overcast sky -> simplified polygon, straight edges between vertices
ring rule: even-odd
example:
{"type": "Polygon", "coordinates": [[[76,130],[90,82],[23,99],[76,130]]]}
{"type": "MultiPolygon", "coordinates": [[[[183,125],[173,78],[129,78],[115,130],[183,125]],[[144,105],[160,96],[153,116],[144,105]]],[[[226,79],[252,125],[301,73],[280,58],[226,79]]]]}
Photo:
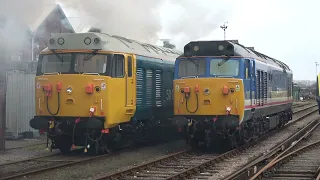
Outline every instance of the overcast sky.
{"type": "Polygon", "coordinates": [[[246,46],[254,46],[256,50],[267,55],[275,58],[288,64],[294,72],[294,79],[299,80],[314,80],[316,76],[316,72],[315,61],[320,62],[320,56],[318,50],[320,47],[320,40],[319,9],[320,1],[312,0],[307,0],[303,1],[299,0],[89,0],[23,0],[25,3],[19,10],[14,2],[10,8],[7,2],[13,2],[21,0],[0,0],[0,7],[5,4],[3,8],[18,12],[25,11],[24,16],[27,16],[40,9],[43,4],[58,2],[61,4],[67,15],[72,17],[79,16],[82,22],[96,26],[102,29],[106,32],[123,36],[145,42],[161,44],[158,40],[162,38],[170,38],[173,43],[181,50],[185,44],[192,40],[218,40],[223,39],[223,32],[220,26],[228,20],[227,39],[238,39],[240,43],[246,46]]]}
{"type": "MultiPolygon", "coordinates": [[[[312,0],[307,0],[303,1],[299,0],[236,0],[232,1],[230,0],[224,3],[215,0],[199,1],[196,2],[203,2],[204,7],[211,8],[216,11],[218,7],[226,10],[226,15],[219,20],[212,20],[218,22],[222,25],[224,21],[228,21],[228,28],[226,31],[227,39],[238,39],[240,43],[246,46],[254,46],[256,50],[260,52],[280,60],[288,64],[294,72],[294,79],[301,80],[314,80],[316,77],[316,70],[315,63],[317,60],[320,64],[320,54],[319,50],[320,46],[320,28],[319,13],[320,1],[312,0]]],[[[183,17],[178,15],[178,8],[174,8],[167,4],[161,11],[162,20],[166,27],[166,21],[170,20],[172,16],[183,19],[183,17]]],[[[223,30],[219,28],[214,28],[210,34],[199,38],[204,40],[217,39],[223,39],[223,30]]],[[[200,31],[201,28],[209,28],[205,27],[197,26],[197,22],[193,22],[195,26],[194,31],[200,31]]],[[[194,13],[203,11],[200,7],[199,9],[191,11],[194,13]]],[[[161,35],[171,37],[166,32],[162,32],[161,35]]],[[[179,43],[184,40],[179,40],[179,43]]]]}
{"type": "Polygon", "coordinates": [[[294,79],[301,80],[315,80],[316,72],[315,61],[320,62],[320,41],[319,8],[320,2],[315,0],[307,0],[305,1],[297,0],[203,0],[166,0],[155,10],[161,21],[161,30],[158,32],[159,38],[171,38],[174,43],[181,49],[185,43],[191,40],[212,40],[223,39],[223,31],[218,27],[228,21],[228,28],[226,32],[227,39],[238,39],[240,43],[246,46],[254,46],[256,50],[287,63],[291,67],[294,72],[294,79]]]}

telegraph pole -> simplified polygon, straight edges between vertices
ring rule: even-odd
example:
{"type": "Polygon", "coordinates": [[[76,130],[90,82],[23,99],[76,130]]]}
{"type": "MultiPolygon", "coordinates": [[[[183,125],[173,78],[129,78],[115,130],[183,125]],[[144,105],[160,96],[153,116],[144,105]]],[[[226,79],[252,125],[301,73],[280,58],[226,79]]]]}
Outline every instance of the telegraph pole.
{"type": "Polygon", "coordinates": [[[318,66],[320,65],[316,62],[315,61],[316,67],[316,75],[318,75],[317,69],[317,65],[318,66]]]}
{"type": "Polygon", "coordinates": [[[221,27],[220,25],[221,30],[222,28],[224,32],[224,40],[226,40],[226,30],[228,26],[226,24],[229,22],[224,22],[224,23],[221,27]]]}

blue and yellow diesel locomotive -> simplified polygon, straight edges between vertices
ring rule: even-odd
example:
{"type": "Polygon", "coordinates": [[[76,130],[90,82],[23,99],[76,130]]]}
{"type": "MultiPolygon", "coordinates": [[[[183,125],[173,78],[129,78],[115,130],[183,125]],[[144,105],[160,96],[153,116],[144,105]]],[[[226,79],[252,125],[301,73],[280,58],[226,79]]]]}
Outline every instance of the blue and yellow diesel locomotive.
{"type": "Polygon", "coordinates": [[[231,148],[255,138],[268,131],[282,126],[292,118],[292,71],[285,63],[258,52],[252,48],[248,48],[234,41],[192,41],[184,46],[184,54],[177,58],[175,65],[174,88],[174,109],[175,119],[181,126],[185,125],[186,129],[188,142],[193,146],[197,146],[203,142],[208,148],[220,146],[231,148]]]}
{"type": "Polygon", "coordinates": [[[148,137],[163,136],[169,133],[170,129],[177,132],[169,119],[173,114],[173,102],[172,91],[175,59],[182,53],[172,49],[143,43],[123,37],[101,33],[90,32],[73,34],[65,33],[52,35],[47,48],[41,52],[39,59],[35,81],[36,87],[36,115],[30,122],[31,127],[47,132],[48,138],[52,141],[51,148],[57,148],[64,153],[79,146],[85,147],[85,151],[90,150],[95,153],[109,150],[124,142],[130,142],[148,137]]]}

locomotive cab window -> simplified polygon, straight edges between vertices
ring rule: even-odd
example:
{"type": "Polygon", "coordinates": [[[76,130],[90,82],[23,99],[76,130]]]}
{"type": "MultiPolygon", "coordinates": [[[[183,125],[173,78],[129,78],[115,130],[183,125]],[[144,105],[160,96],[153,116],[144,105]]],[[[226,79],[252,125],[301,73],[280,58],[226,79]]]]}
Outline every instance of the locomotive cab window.
{"type": "Polygon", "coordinates": [[[75,57],[75,72],[88,73],[105,73],[106,69],[106,65],[107,59],[108,59],[106,55],[85,54],[84,54],[77,54],[75,57]]]}
{"type": "Polygon", "coordinates": [[[226,61],[223,61],[223,59],[212,59],[210,62],[210,75],[223,76],[238,76],[239,74],[239,61],[234,59],[230,59],[226,61]]]}
{"type": "Polygon", "coordinates": [[[41,58],[41,72],[44,73],[68,73],[70,70],[71,63],[72,59],[72,55],[70,54],[60,54],[58,55],[54,54],[51,54],[47,55],[42,55],[41,58]]]}
{"type": "Polygon", "coordinates": [[[186,60],[181,60],[179,63],[179,68],[178,73],[179,77],[197,76],[201,75],[205,75],[206,65],[206,60],[204,59],[190,59],[186,60]]]}
{"type": "MultiPolygon", "coordinates": [[[[46,73],[62,73],[73,74],[86,73],[90,73],[109,76],[113,77],[118,78],[124,77],[125,57],[121,54],[107,54],[85,53],[57,53],[51,54],[40,55],[40,58],[38,62],[37,76],[46,73]]],[[[129,71],[132,75],[132,67],[131,72],[129,71]]]]}

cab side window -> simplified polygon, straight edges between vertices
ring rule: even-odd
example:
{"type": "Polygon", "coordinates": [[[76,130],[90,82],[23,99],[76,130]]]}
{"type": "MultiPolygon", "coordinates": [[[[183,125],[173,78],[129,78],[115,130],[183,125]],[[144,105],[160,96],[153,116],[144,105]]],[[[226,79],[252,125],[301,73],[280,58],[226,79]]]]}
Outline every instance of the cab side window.
{"type": "Polygon", "coordinates": [[[111,73],[111,77],[119,78],[124,77],[124,56],[119,54],[114,54],[111,60],[111,65],[112,69],[111,73]]]}
{"type": "Polygon", "coordinates": [[[131,56],[128,56],[128,77],[132,77],[132,72],[133,74],[132,69],[132,60],[131,56]]]}
{"type": "Polygon", "coordinates": [[[250,68],[250,60],[246,59],[245,58],[245,63],[244,76],[246,79],[250,79],[251,75],[250,68]]]}

